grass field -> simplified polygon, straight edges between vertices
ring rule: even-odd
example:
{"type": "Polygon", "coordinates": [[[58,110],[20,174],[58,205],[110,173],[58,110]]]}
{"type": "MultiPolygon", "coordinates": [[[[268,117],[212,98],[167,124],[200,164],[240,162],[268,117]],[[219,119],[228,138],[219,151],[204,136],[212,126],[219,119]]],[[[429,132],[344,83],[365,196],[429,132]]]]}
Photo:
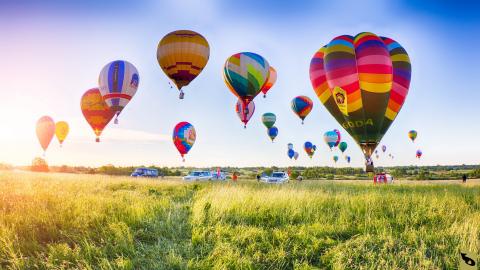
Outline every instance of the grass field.
{"type": "Polygon", "coordinates": [[[313,181],[275,186],[269,186],[251,181],[243,183],[212,183],[186,184],[176,180],[141,180],[119,177],[61,174],[38,174],[19,172],[0,172],[0,269],[260,269],[457,269],[459,247],[480,253],[480,182],[476,180],[464,185],[451,182],[434,183],[402,182],[387,186],[373,186],[371,182],[313,181]]]}

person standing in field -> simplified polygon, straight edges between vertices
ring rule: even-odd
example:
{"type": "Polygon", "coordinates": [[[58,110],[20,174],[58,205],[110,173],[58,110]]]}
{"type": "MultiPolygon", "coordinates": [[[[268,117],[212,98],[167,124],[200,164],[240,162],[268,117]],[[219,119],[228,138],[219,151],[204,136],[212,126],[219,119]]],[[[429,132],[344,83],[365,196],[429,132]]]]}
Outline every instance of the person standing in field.
{"type": "Polygon", "coordinates": [[[462,178],[462,182],[465,183],[466,183],[467,179],[467,175],[465,174],[463,174],[462,178]]]}
{"type": "Polygon", "coordinates": [[[237,172],[233,172],[232,179],[234,182],[237,182],[237,172]]]}

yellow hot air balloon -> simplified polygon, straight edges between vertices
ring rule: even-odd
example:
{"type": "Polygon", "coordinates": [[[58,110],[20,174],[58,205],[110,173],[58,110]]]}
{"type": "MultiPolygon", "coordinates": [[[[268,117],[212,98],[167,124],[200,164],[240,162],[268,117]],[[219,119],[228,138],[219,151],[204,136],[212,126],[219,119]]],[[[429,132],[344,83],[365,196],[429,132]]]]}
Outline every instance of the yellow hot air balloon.
{"type": "Polygon", "coordinates": [[[55,134],[60,144],[60,146],[62,146],[63,142],[66,138],[69,132],[69,126],[67,122],[63,121],[60,121],[55,124],[55,134]]]}
{"type": "Polygon", "coordinates": [[[165,73],[175,84],[180,91],[180,99],[183,99],[183,94],[182,87],[186,86],[199,75],[208,62],[210,51],[209,45],[207,41],[201,34],[188,30],[180,30],[169,33],[160,40],[157,50],[157,59],[160,66],[165,73]]]}

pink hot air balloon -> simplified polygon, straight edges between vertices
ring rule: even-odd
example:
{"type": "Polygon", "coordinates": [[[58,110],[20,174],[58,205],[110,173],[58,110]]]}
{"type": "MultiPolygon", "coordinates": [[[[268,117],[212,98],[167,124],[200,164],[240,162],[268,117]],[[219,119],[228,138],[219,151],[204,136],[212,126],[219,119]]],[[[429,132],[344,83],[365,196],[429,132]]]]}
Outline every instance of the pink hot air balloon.
{"type": "Polygon", "coordinates": [[[55,134],[55,123],[53,119],[49,116],[43,116],[37,121],[36,128],[36,134],[41,146],[42,147],[44,151],[44,155],[52,139],[55,134]]]}
{"type": "Polygon", "coordinates": [[[240,100],[238,100],[235,107],[236,112],[241,121],[244,123],[244,127],[245,129],[248,122],[254,113],[255,109],[255,105],[253,101],[249,102],[245,109],[245,104],[240,100]]]}

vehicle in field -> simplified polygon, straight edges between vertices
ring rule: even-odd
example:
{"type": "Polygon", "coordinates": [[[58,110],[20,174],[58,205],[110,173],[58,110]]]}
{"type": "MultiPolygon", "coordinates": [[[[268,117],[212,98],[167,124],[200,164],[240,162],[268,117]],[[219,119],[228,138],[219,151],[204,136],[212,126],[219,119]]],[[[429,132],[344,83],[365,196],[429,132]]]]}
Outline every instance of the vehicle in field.
{"type": "Polygon", "coordinates": [[[374,184],[378,184],[376,183],[383,184],[393,184],[394,180],[393,176],[384,172],[380,173],[378,173],[374,176],[373,181],[374,179],[374,184]]]}
{"type": "Polygon", "coordinates": [[[277,184],[281,184],[289,181],[289,177],[287,173],[285,172],[274,172],[269,176],[265,177],[261,177],[261,181],[267,183],[277,184]]]}
{"type": "Polygon", "coordinates": [[[159,176],[158,171],[157,169],[143,168],[137,168],[133,173],[132,171],[131,177],[157,177],[159,176]]]}

